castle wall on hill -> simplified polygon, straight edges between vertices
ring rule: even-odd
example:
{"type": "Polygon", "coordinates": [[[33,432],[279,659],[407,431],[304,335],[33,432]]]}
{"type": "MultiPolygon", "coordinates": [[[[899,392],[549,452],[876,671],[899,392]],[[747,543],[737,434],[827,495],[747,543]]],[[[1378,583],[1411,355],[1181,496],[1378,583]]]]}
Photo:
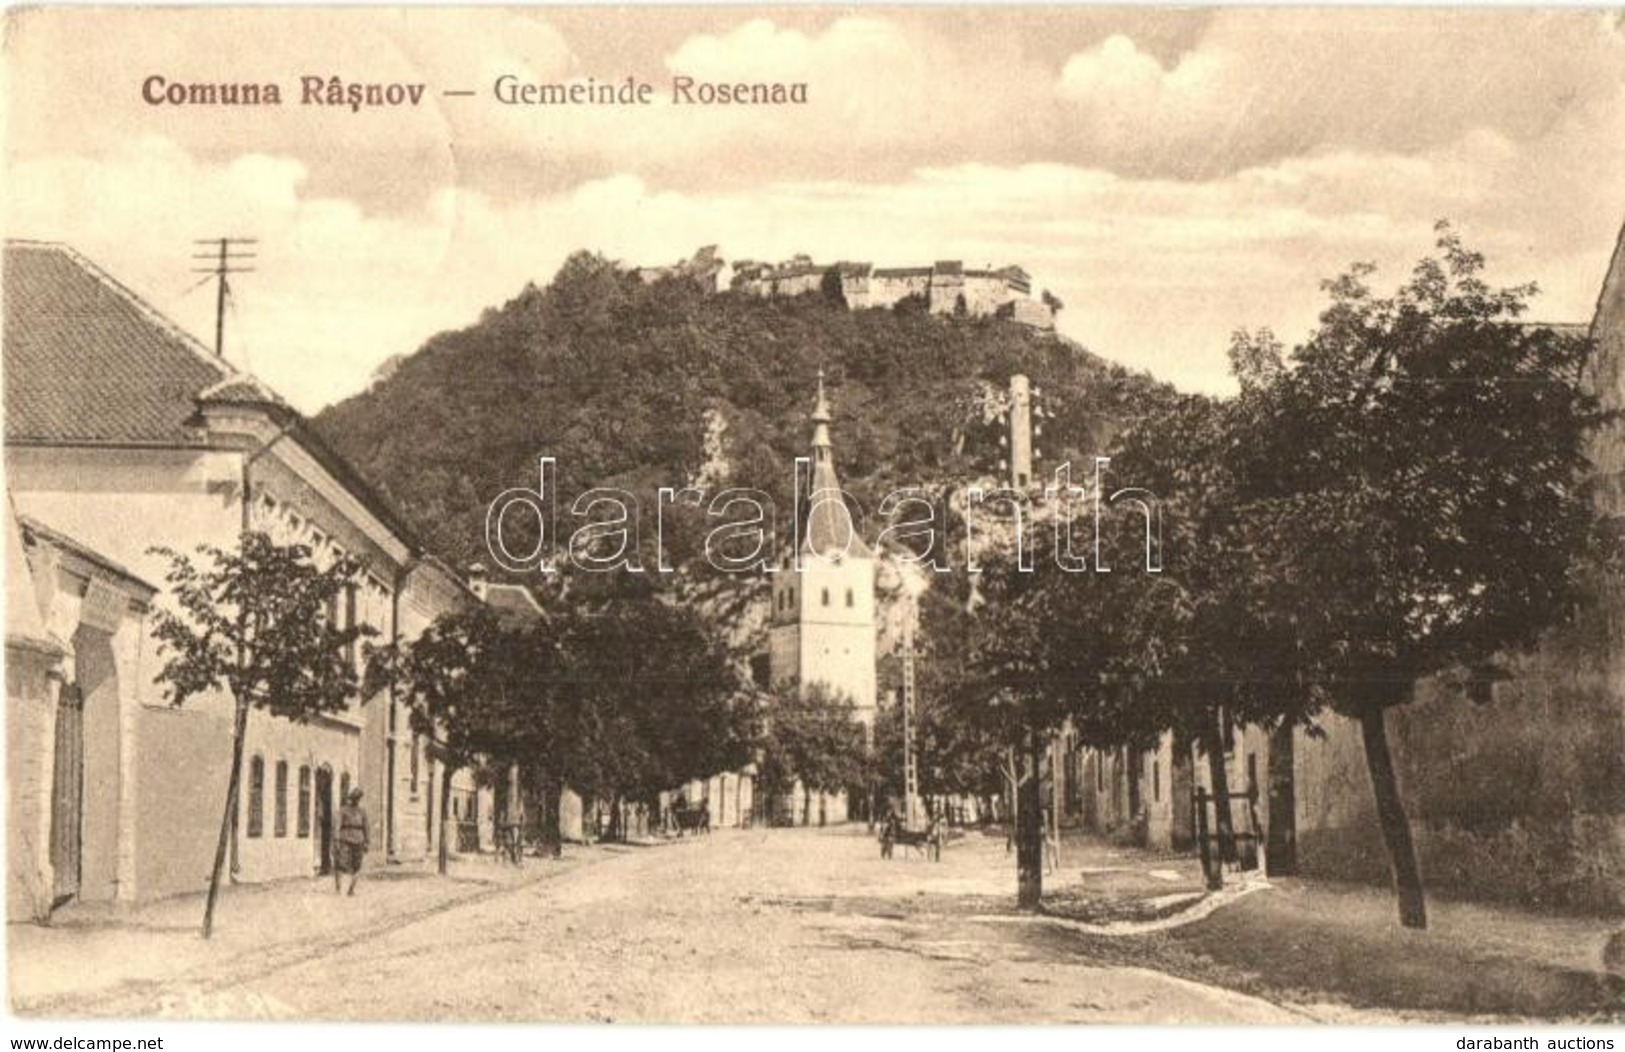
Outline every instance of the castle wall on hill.
{"type": "Polygon", "coordinates": [[[1051,301],[1032,298],[1030,277],[1019,266],[967,271],[959,261],[940,261],[930,266],[877,268],[867,263],[817,264],[804,255],[776,265],[748,260],[735,263],[732,289],[764,298],[819,293],[837,286],[849,310],[891,309],[910,297],[919,297],[931,314],[973,317],[1005,316],[1032,328],[1053,329],[1055,309],[1051,301]]]}

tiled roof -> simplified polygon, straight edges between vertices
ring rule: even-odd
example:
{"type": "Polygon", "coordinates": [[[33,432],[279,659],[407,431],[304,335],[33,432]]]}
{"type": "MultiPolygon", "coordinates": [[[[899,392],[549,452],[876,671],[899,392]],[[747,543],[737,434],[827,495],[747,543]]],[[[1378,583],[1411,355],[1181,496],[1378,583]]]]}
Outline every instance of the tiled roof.
{"type": "Polygon", "coordinates": [[[287,407],[287,403],[278,395],[255,377],[249,374],[237,374],[220,381],[198,392],[197,400],[201,402],[220,404],[287,407]]]}
{"type": "Polygon", "coordinates": [[[397,513],[278,395],[250,374],[233,369],[102,270],[65,244],[8,240],[5,246],[3,276],[4,302],[3,352],[5,441],[74,444],[196,445],[205,438],[188,427],[202,402],[267,408],[297,436],[300,443],[333,477],[411,548],[419,545],[397,513]]]}
{"type": "Polygon", "coordinates": [[[834,465],[833,446],[829,431],[832,415],[823,384],[823,374],[820,370],[816,407],[811,418],[814,425],[811,485],[806,507],[806,534],[803,544],[804,550],[825,558],[869,557],[872,553],[857,531],[856,524],[847,507],[834,465]]]}
{"type": "Polygon", "coordinates": [[[485,603],[502,618],[531,619],[544,617],[544,610],[530,589],[522,585],[494,582],[487,585],[485,603]]]}
{"type": "Polygon", "coordinates": [[[5,440],[97,443],[186,444],[197,393],[233,374],[231,369],[163,318],[150,306],[66,245],[31,242],[7,242],[3,267],[4,311],[3,331],[5,440]]]}

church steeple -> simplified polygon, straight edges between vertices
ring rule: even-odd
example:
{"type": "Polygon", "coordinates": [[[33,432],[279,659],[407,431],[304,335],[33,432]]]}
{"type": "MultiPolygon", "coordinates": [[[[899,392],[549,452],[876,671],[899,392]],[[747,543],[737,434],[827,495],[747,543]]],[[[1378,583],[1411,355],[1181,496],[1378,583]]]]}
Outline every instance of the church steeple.
{"type": "Polygon", "coordinates": [[[835,468],[830,427],[833,417],[824,384],[824,372],[819,369],[817,397],[811,420],[813,424],[811,483],[807,506],[804,512],[806,525],[805,546],[808,551],[824,557],[868,557],[870,553],[858,530],[846,505],[835,468]]]}
{"type": "Polygon", "coordinates": [[[829,428],[832,416],[825,389],[825,379],[824,370],[820,366],[817,379],[817,398],[811,419],[814,425],[812,441],[815,463],[832,462],[832,444],[829,428]]]}

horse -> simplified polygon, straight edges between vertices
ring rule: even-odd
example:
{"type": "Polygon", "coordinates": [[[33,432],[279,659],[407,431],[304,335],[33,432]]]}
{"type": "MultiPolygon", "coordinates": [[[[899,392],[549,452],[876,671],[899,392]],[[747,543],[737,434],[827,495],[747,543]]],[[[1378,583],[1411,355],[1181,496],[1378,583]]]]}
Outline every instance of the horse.
{"type": "Polygon", "coordinates": [[[674,810],[679,838],[689,832],[709,834],[710,830],[710,817],[708,805],[703,804],[696,808],[679,808],[674,810]]]}

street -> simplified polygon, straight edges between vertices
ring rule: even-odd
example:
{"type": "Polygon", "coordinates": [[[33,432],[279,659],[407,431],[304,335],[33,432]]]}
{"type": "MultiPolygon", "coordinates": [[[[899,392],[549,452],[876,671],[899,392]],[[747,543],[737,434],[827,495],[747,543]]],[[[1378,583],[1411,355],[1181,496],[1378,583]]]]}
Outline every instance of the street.
{"type": "MultiPolygon", "coordinates": [[[[333,1020],[592,1021],[736,1023],[1305,1022],[1304,1013],[1139,967],[1092,963],[1045,925],[1008,922],[1014,872],[1001,838],[973,835],[955,843],[938,864],[913,854],[884,862],[861,826],[824,829],[731,831],[655,846],[608,847],[591,863],[551,870],[552,862],[527,861],[535,878],[394,924],[381,923],[365,938],[324,939],[262,956],[245,967],[207,972],[225,982],[195,982],[201,972],[139,987],[128,996],[55,999],[50,1011],[172,1016],[262,1016],[333,1020]]],[[[363,883],[360,895],[379,894],[390,882],[363,883]]]]}

